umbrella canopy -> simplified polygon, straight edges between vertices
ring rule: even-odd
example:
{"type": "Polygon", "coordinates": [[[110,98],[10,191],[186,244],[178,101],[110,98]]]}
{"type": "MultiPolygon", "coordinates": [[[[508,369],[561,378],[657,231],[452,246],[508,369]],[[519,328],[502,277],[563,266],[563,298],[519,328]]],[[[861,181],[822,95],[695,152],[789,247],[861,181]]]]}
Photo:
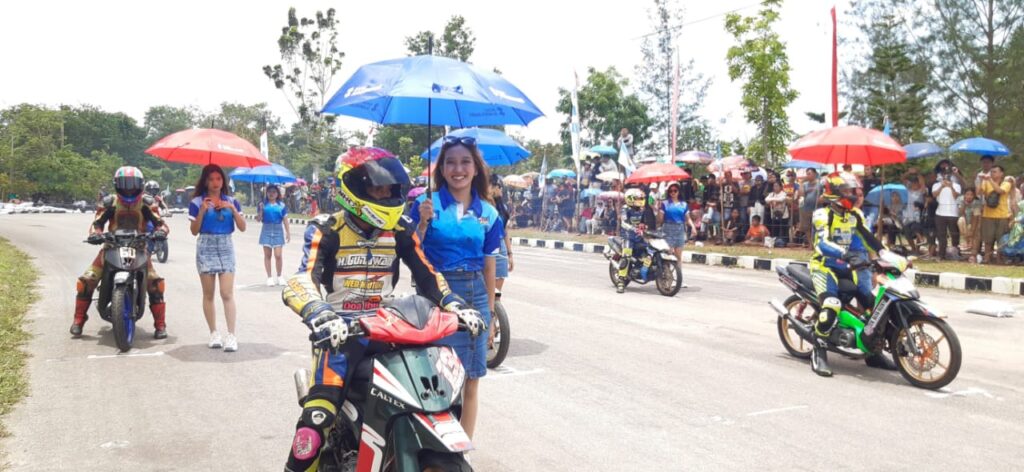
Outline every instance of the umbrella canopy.
{"type": "Polygon", "coordinates": [[[254,167],[271,165],[255,146],[246,140],[226,131],[215,129],[204,129],[200,128],[185,130],[163,137],[146,150],[146,153],[167,161],[201,165],[214,164],[224,167],[254,167]]]}
{"type": "Polygon", "coordinates": [[[672,164],[664,163],[656,163],[642,166],[632,173],[626,181],[627,184],[665,182],[689,179],[690,175],[685,171],[672,164]]]}
{"type": "Polygon", "coordinates": [[[361,66],[320,111],[327,114],[352,116],[384,124],[437,124],[461,127],[491,125],[526,125],[543,114],[526,95],[500,75],[453,59],[437,56],[423,55],[377,62],[361,66]]]}
{"type": "Polygon", "coordinates": [[[576,174],[574,171],[566,169],[556,169],[549,172],[546,177],[549,178],[575,178],[576,174]]]}
{"type": "Polygon", "coordinates": [[[950,151],[957,152],[967,152],[981,155],[996,156],[1005,156],[1010,154],[1008,147],[997,141],[982,137],[975,137],[962,140],[954,144],[950,147],[950,151]]]}
{"type": "Polygon", "coordinates": [[[588,198],[596,196],[603,192],[599,189],[591,188],[587,188],[582,190],[580,194],[580,198],[588,198]]]}
{"type": "Polygon", "coordinates": [[[745,158],[746,157],[735,155],[716,160],[707,166],[708,172],[720,172],[724,170],[736,170],[753,169],[756,167],[750,160],[745,158]]]}
{"type": "Polygon", "coordinates": [[[624,201],[624,195],[622,192],[614,191],[605,191],[598,194],[597,198],[600,200],[611,200],[624,201]]]}
{"type": "Polygon", "coordinates": [[[798,160],[791,160],[782,165],[783,168],[802,169],[821,169],[825,167],[822,163],[798,160]]]}
{"type": "Polygon", "coordinates": [[[882,186],[878,186],[874,188],[865,196],[865,200],[875,205],[880,205],[879,201],[884,191],[884,204],[887,206],[891,205],[892,196],[894,193],[899,194],[901,201],[905,203],[908,201],[908,195],[906,187],[901,184],[885,184],[882,186]]]}
{"type": "Polygon", "coordinates": [[[413,187],[407,194],[407,199],[414,199],[418,197],[426,191],[426,187],[413,187]]]}
{"type": "Polygon", "coordinates": [[[294,182],[295,184],[299,186],[303,186],[307,185],[307,181],[301,178],[297,178],[294,182]]]}
{"type": "Polygon", "coordinates": [[[854,126],[843,126],[816,131],[808,134],[794,142],[789,148],[790,155],[795,159],[831,164],[858,164],[874,166],[897,163],[906,161],[906,151],[894,140],[880,131],[854,126]]]}
{"type": "Polygon", "coordinates": [[[541,173],[539,172],[528,172],[521,174],[521,178],[522,177],[529,180],[534,180],[539,177],[540,177],[541,173]]]}
{"type": "Polygon", "coordinates": [[[521,176],[515,175],[508,175],[502,179],[504,184],[509,187],[523,189],[530,187],[530,182],[526,179],[521,176]]]}
{"type": "Polygon", "coordinates": [[[610,156],[618,155],[619,151],[614,148],[614,147],[606,145],[596,145],[590,148],[591,152],[601,155],[612,155],[610,156]]]}
{"type": "Polygon", "coordinates": [[[286,168],[278,164],[270,164],[272,165],[252,168],[239,168],[230,173],[231,180],[238,181],[256,183],[284,183],[293,182],[297,180],[295,176],[286,168]]]}
{"type": "Polygon", "coordinates": [[[617,171],[607,171],[599,173],[595,177],[597,179],[605,182],[620,181],[624,179],[624,175],[617,171]]]}
{"type": "Polygon", "coordinates": [[[932,143],[912,143],[905,146],[904,147],[907,153],[907,160],[914,159],[925,158],[946,153],[942,147],[932,143]]]}
{"type": "Polygon", "coordinates": [[[690,150],[691,151],[686,151],[676,155],[674,161],[678,163],[703,164],[707,164],[713,162],[713,157],[708,153],[702,151],[690,150]]]}
{"type": "MultiPolygon", "coordinates": [[[[484,160],[490,167],[512,165],[530,156],[530,152],[506,134],[498,130],[483,128],[464,128],[452,132],[447,136],[474,138],[484,160]]],[[[435,141],[429,150],[429,157],[432,162],[436,161],[443,143],[444,137],[435,141]]],[[[428,155],[425,151],[420,157],[426,159],[428,155]]]]}

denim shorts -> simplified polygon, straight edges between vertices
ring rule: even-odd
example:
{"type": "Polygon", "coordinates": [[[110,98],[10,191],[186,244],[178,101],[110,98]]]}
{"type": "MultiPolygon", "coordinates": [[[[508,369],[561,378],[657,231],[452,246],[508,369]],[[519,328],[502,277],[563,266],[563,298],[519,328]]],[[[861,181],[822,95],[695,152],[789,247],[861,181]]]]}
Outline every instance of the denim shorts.
{"type": "MultiPolygon", "coordinates": [[[[477,379],[486,375],[487,342],[488,336],[486,332],[482,333],[474,339],[466,331],[460,331],[440,340],[437,344],[449,346],[455,350],[466,371],[468,379],[477,379]]],[[[489,309],[487,290],[481,272],[455,271],[442,273],[452,291],[460,296],[473,308],[479,311],[485,322],[490,326],[491,316],[489,309]]]]}
{"type": "Polygon", "coordinates": [[[231,273],[235,273],[235,254],[231,234],[211,234],[201,233],[198,237],[197,241],[196,256],[196,263],[197,269],[200,274],[208,274],[231,273]]]}
{"type": "Polygon", "coordinates": [[[504,279],[509,277],[508,249],[503,238],[500,245],[500,251],[496,258],[496,279],[504,279]]]}

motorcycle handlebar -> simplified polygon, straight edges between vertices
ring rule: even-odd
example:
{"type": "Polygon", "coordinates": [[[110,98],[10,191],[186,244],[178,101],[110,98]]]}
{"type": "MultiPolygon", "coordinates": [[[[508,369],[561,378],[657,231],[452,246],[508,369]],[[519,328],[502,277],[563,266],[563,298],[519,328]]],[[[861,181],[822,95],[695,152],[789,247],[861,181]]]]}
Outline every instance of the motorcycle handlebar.
{"type": "MultiPolygon", "coordinates": [[[[113,233],[107,232],[99,233],[100,238],[92,239],[92,235],[82,242],[95,245],[106,243],[112,243],[116,241],[116,237],[113,233]]],[[[164,233],[159,235],[155,232],[151,234],[140,233],[133,237],[137,239],[156,240],[166,240],[166,233],[164,233]]]]}
{"type": "MultiPolygon", "coordinates": [[[[338,347],[328,346],[326,348],[336,352],[346,345],[351,340],[368,336],[368,334],[359,320],[359,317],[347,322],[349,332],[344,341],[338,347]]],[[[469,327],[459,319],[457,326],[457,331],[468,331],[469,327]]],[[[308,340],[316,346],[318,339],[315,332],[309,332],[308,340]]],[[[489,326],[484,326],[482,331],[478,336],[484,334],[485,330],[489,329],[489,326]]]]}

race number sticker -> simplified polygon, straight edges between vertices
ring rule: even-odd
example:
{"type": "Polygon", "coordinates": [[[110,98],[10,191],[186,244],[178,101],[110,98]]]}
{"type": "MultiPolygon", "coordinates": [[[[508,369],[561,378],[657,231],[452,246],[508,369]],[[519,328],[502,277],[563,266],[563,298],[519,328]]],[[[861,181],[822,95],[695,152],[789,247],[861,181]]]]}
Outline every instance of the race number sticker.
{"type": "Polygon", "coordinates": [[[119,254],[121,258],[130,259],[134,259],[136,255],[136,250],[131,247],[120,247],[119,250],[119,254]]]}
{"type": "Polygon", "coordinates": [[[459,359],[452,349],[448,347],[444,347],[440,349],[438,360],[434,366],[452,386],[454,390],[453,394],[456,394],[461,388],[465,379],[465,371],[459,359]]]}

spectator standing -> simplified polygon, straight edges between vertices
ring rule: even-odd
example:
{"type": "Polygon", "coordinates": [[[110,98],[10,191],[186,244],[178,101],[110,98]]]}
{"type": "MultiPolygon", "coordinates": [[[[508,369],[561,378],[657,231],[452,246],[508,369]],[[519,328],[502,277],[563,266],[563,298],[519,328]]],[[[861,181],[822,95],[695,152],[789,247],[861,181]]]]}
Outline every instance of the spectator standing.
{"type": "Polygon", "coordinates": [[[740,217],[743,224],[740,226],[748,226],[750,219],[750,208],[752,204],[750,196],[752,191],[753,183],[751,173],[748,169],[741,172],[741,179],[737,184],[736,206],[740,211],[740,217]]]}
{"type": "Polygon", "coordinates": [[[503,236],[500,244],[499,253],[495,260],[495,280],[496,294],[501,292],[503,288],[504,280],[509,277],[509,273],[514,269],[514,264],[512,258],[512,247],[510,233],[508,233],[508,223],[511,218],[511,214],[505,198],[505,189],[501,178],[496,174],[492,174],[490,179],[491,187],[491,200],[501,219],[501,224],[503,236]]]}
{"type": "Polygon", "coordinates": [[[771,216],[772,225],[769,229],[772,237],[779,241],[785,241],[788,235],[789,222],[790,218],[790,198],[783,188],[782,183],[776,182],[773,185],[772,191],[766,198],[771,216]]]}
{"type": "MultiPolygon", "coordinates": [[[[428,201],[425,194],[418,198],[411,213],[423,242],[423,250],[431,264],[441,272],[452,290],[478,311],[486,324],[490,326],[495,297],[496,279],[496,260],[503,237],[501,224],[497,209],[485,200],[490,194],[487,168],[475,143],[464,139],[448,137],[442,144],[434,173],[437,190],[428,201]]],[[[472,438],[479,409],[479,381],[486,373],[487,338],[481,335],[474,339],[465,332],[458,332],[439,342],[454,348],[465,369],[467,377],[463,392],[463,412],[461,422],[468,436],[472,438]]]]}
{"type": "Polygon", "coordinates": [[[959,206],[960,218],[958,222],[959,229],[964,243],[961,247],[961,249],[973,250],[980,235],[980,220],[983,208],[983,202],[977,197],[974,189],[968,187],[961,197],[959,206]]]}
{"type": "Polygon", "coordinates": [[[799,225],[800,231],[803,235],[802,247],[809,247],[812,233],[812,216],[817,207],[819,198],[821,194],[821,188],[816,169],[807,169],[803,181],[800,186],[798,191],[799,205],[799,225]]]}
{"type": "Polygon", "coordinates": [[[946,168],[936,182],[932,185],[931,192],[937,203],[935,222],[936,236],[938,244],[938,257],[945,260],[947,256],[947,243],[950,239],[954,248],[958,250],[960,241],[960,234],[958,226],[959,211],[957,199],[961,194],[961,185],[957,183],[958,179],[950,169],[946,168]]]}
{"type": "Polygon", "coordinates": [[[992,156],[984,155],[979,158],[979,163],[981,168],[975,177],[974,187],[978,192],[980,198],[982,184],[991,174],[991,170],[994,165],[994,157],[992,156]]]}
{"type": "Polygon", "coordinates": [[[203,293],[202,307],[210,333],[209,348],[223,348],[227,352],[235,352],[238,348],[236,334],[236,308],[233,296],[235,273],[235,254],[231,235],[235,230],[246,231],[246,221],[242,216],[240,204],[228,194],[228,180],[223,170],[217,165],[211,164],[204,167],[197,183],[189,209],[190,228],[193,235],[197,235],[196,262],[203,293]],[[219,283],[228,335],[223,339],[217,329],[214,292],[219,283]]]}
{"type": "Polygon", "coordinates": [[[633,142],[634,138],[627,128],[621,128],[617,143],[619,148],[620,154],[625,153],[627,158],[631,159],[634,155],[633,142]]]}
{"type": "Polygon", "coordinates": [[[737,202],[736,198],[738,193],[738,187],[732,178],[732,173],[729,171],[725,171],[721,183],[721,203],[722,215],[729,219],[732,215],[732,209],[736,208],[737,202]]]}
{"type": "Polygon", "coordinates": [[[563,181],[556,194],[557,206],[558,214],[562,220],[565,233],[570,233],[572,226],[572,219],[575,211],[576,197],[576,193],[568,178],[563,181]]]}
{"type": "Polygon", "coordinates": [[[267,276],[266,286],[278,285],[283,286],[285,282],[282,276],[283,266],[283,246],[290,241],[290,228],[287,222],[287,208],[280,198],[280,189],[275,185],[270,185],[265,189],[266,197],[258,206],[257,219],[262,225],[258,243],[263,247],[265,268],[267,276]],[[277,276],[276,281],[272,275],[271,256],[275,259],[277,276]]]}
{"type": "Polygon", "coordinates": [[[982,177],[980,192],[985,204],[982,210],[980,248],[981,252],[977,252],[980,262],[990,263],[995,244],[1008,231],[1008,222],[1010,218],[1009,196],[1013,189],[1012,183],[1005,178],[1003,167],[997,165],[992,165],[988,173],[982,177]]]}

